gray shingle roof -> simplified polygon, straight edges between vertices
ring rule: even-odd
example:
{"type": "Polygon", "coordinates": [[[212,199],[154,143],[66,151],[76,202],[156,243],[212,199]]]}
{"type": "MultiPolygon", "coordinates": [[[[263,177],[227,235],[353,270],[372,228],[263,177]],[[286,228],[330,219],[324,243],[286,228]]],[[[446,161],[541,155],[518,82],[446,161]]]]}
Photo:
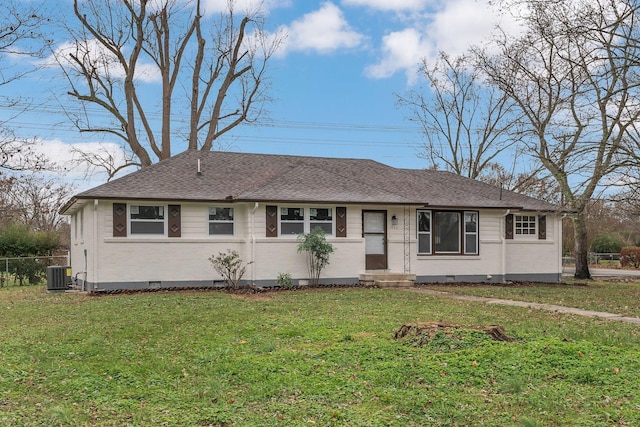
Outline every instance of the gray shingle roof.
{"type": "Polygon", "coordinates": [[[447,172],[428,170],[398,169],[371,160],[218,152],[203,152],[191,150],[102,185],[77,194],[60,212],[65,212],[79,199],[125,199],[193,201],[253,201],[288,202],[410,204],[426,205],[440,207],[477,208],[519,208],[538,211],[559,211],[560,207],[509,191],[500,192],[499,188],[447,172]],[[201,173],[197,174],[199,160],[201,173]]]}

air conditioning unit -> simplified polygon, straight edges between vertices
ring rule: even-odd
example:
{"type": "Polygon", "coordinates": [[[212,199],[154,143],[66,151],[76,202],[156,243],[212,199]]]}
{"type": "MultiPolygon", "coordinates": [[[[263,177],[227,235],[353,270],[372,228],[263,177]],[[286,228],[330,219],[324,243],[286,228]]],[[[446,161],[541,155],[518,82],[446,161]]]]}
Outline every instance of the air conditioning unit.
{"type": "Polygon", "coordinates": [[[47,291],[60,291],[67,290],[72,282],[71,277],[71,267],[67,266],[47,266],[47,291]]]}

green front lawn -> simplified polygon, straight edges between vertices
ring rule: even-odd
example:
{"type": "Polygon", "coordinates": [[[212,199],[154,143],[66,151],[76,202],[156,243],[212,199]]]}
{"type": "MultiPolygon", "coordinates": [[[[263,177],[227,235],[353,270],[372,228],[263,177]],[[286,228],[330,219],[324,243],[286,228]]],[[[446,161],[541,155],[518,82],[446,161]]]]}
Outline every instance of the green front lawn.
{"type": "Polygon", "coordinates": [[[48,294],[40,287],[0,289],[0,426],[390,426],[611,426],[640,425],[640,330],[638,326],[513,307],[490,306],[395,290],[337,289],[280,292],[244,298],[219,292],[165,292],[94,297],[60,293],[48,294]],[[440,333],[418,348],[410,340],[394,341],[392,333],[404,323],[417,321],[443,321],[469,325],[501,324],[517,342],[498,342],[475,330],[440,333]]]}
{"type": "Polygon", "coordinates": [[[506,286],[500,285],[473,285],[465,286],[435,285],[427,286],[427,288],[456,293],[495,298],[518,300],[561,305],[591,310],[608,312],[635,317],[640,317],[640,281],[626,282],[596,281],[575,281],[571,279],[564,284],[515,284],[506,286]]]}

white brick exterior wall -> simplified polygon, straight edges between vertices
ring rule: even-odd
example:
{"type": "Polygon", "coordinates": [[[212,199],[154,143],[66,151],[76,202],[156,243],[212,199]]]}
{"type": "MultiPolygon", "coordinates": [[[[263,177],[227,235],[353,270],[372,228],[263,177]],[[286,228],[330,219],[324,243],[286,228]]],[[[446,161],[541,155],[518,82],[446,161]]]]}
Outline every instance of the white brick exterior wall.
{"type": "MultiPolygon", "coordinates": [[[[304,255],[297,252],[296,237],[266,237],[265,205],[274,203],[238,203],[231,205],[234,209],[235,236],[208,236],[208,207],[221,204],[127,201],[127,204],[181,205],[181,237],[143,236],[113,237],[112,201],[88,201],[72,216],[71,257],[73,274],[86,272],[86,280],[91,284],[112,283],[129,283],[207,281],[221,280],[210,264],[209,257],[227,249],[238,250],[244,261],[253,261],[243,279],[251,281],[275,281],[279,273],[290,273],[294,279],[306,279],[307,274],[304,255]],[[76,222],[81,223],[76,234],[76,222]]],[[[536,235],[524,240],[517,236],[512,240],[504,240],[504,210],[479,209],[479,255],[417,255],[416,208],[412,207],[409,214],[410,227],[409,232],[409,272],[420,277],[477,277],[519,275],[561,275],[561,221],[558,215],[546,214],[547,240],[538,240],[536,235]]],[[[365,249],[362,234],[362,210],[387,210],[387,247],[389,272],[405,272],[405,222],[403,206],[365,206],[339,204],[347,207],[347,238],[330,236],[326,239],[335,246],[335,250],[330,259],[330,265],[322,272],[322,277],[338,281],[342,279],[357,279],[360,274],[365,272],[365,249]],[[399,223],[394,227],[390,221],[395,213],[399,223]]],[[[307,212],[310,207],[332,207],[335,222],[336,206],[299,204],[307,212]]]]}

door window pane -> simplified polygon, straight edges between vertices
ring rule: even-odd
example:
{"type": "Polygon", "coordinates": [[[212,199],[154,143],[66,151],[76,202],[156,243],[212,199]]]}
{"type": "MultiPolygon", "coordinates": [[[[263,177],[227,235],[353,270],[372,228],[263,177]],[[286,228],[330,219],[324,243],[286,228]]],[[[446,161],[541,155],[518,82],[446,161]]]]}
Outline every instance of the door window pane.
{"type": "Polygon", "coordinates": [[[384,220],[385,216],[384,212],[365,212],[364,215],[364,225],[363,223],[365,233],[384,233],[385,227],[384,220]]]}
{"type": "Polygon", "coordinates": [[[365,250],[367,255],[382,255],[385,253],[384,248],[384,235],[365,235],[365,250]]]}

